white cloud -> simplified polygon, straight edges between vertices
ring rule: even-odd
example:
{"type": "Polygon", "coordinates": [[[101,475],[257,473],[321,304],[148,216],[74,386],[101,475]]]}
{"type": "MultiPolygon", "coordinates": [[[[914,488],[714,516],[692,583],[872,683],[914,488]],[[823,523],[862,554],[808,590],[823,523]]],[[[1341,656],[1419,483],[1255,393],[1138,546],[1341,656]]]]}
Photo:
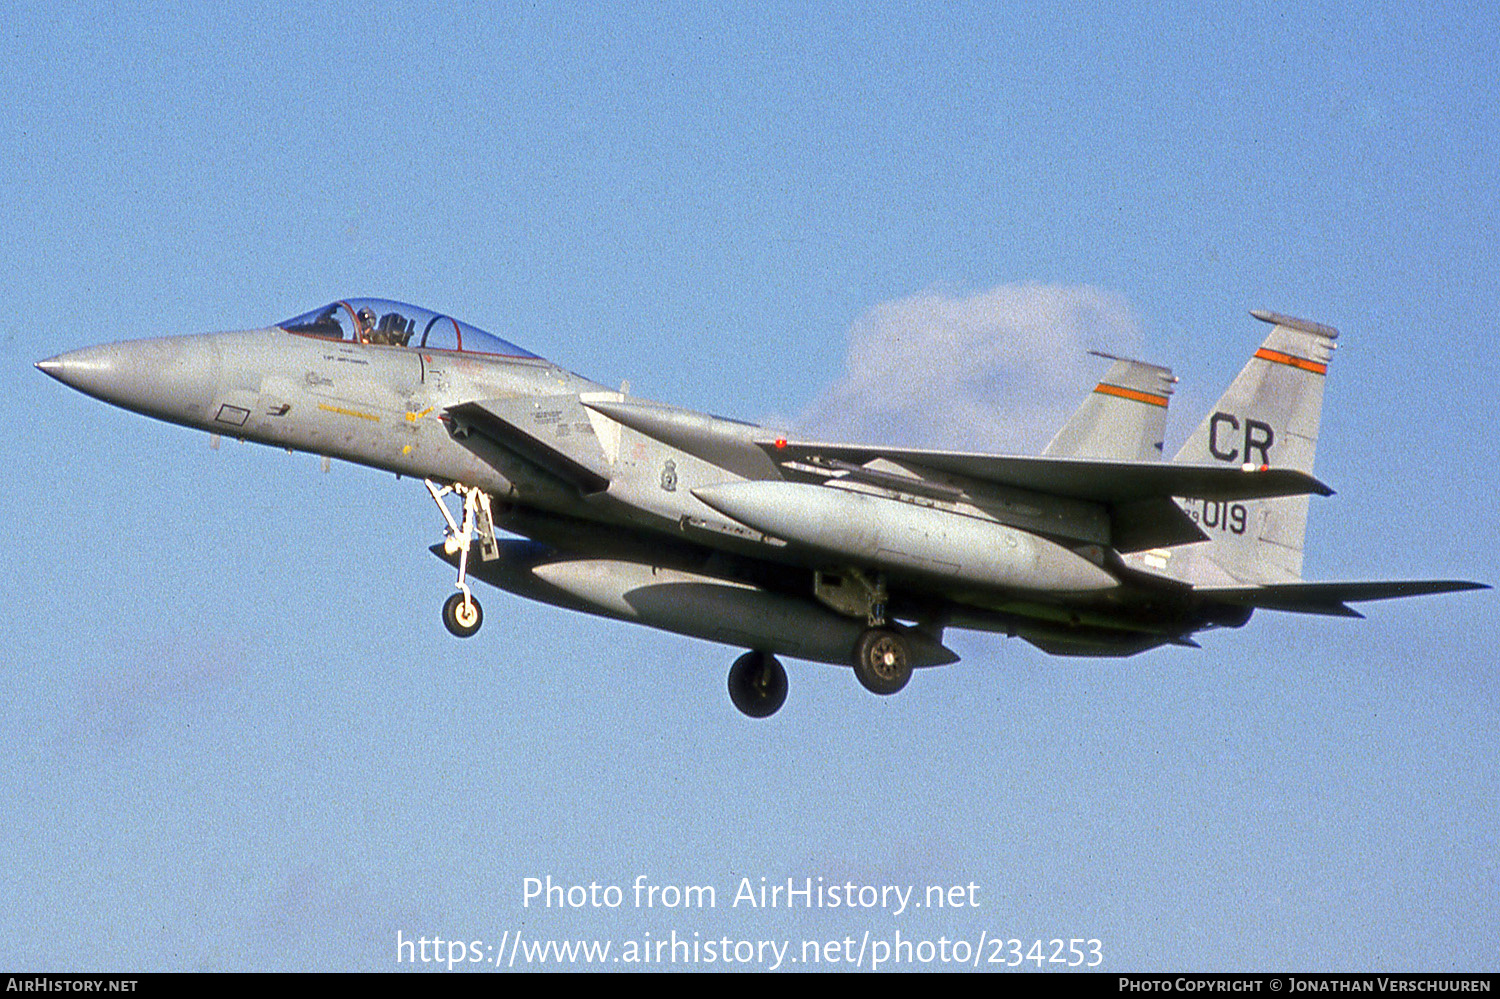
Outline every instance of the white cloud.
{"type": "Polygon", "coordinates": [[[1100,360],[1087,356],[1088,349],[1133,352],[1139,343],[1139,323],[1122,295],[1087,286],[1027,284],[1004,285],[968,294],[929,289],[870,309],[851,327],[845,371],[796,422],[799,433],[823,439],[1033,454],[1041,449],[1080,402],[1102,369],[1100,360]]]}

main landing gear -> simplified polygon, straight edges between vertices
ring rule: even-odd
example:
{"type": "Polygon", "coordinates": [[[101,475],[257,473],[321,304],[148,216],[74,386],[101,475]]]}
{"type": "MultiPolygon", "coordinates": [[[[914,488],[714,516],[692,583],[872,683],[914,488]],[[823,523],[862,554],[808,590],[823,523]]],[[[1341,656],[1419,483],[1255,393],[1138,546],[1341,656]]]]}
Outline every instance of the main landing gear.
{"type": "Polygon", "coordinates": [[[763,718],[774,714],[783,704],[787,696],[788,684],[786,672],[778,660],[767,652],[750,651],[738,658],[732,666],[728,676],[728,692],[733,703],[742,713],[754,718],[763,718]]]}
{"type": "MultiPolygon", "coordinates": [[[[853,671],[863,687],[877,695],[891,695],[903,689],[910,679],[912,670],[907,639],[899,631],[883,627],[867,629],[860,637],[853,651],[853,671]]],[[[750,650],[735,661],[728,674],[728,692],[736,708],[749,717],[764,718],[774,714],[784,704],[788,690],[787,674],[779,661],[769,653],[750,650]]]]}
{"type": "Polygon", "coordinates": [[[493,518],[488,494],[477,488],[458,485],[440,487],[430,479],[424,482],[441,512],[446,523],[445,550],[449,555],[458,554],[456,587],[459,592],[452,594],[443,605],[442,617],[445,627],[456,637],[467,638],[476,633],[482,624],[482,610],[466,581],[470,553],[475,540],[479,541],[481,557],[489,561],[498,555],[493,528],[493,518]],[[454,517],[444,499],[450,494],[462,497],[462,523],[454,517]]]}
{"type": "MultiPolygon", "coordinates": [[[[889,623],[886,614],[888,595],[884,574],[869,576],[853,567],[838,573],[816,572],[814,579],[814,596],[825,605],[849,617],[864,617],[868,627],[860,634],[851,651],[852,666],[859,684],[872,693],[886,697],[903,689],[912,677],[911,643],[900,627],[889,623]]],[[[787,694],[787,677],[780,663],[768,652],[749,651],[736,660],[729,673],[728,687],[731,700],[742,713],[755,718],[769,717],[783,705],[787,694]]]]}
{"type": "Polygon", "coordinates": [[[894,694],[904,688],[911,676],[910,656],[906,641],[898,632],[885,628],[870,628],[861,635],[854,650],[854,669],[857,680],[870,692],[880,695],[894,694]]]}
{"type": "Polygon", "coordinates": [[[868,627],[859,637],[853,651],[853,665],[857,679],[868,690],[879,695],[889,695],[901,690],[909,681],[911,673],[909,645],[902,634],[887,624],[888,589],[885,574],[877,572],[872,575],[853,566],[836,571],[819,571],[814,574],[814,596],[825,605],[846,616],[865,619],[868,627]]]}

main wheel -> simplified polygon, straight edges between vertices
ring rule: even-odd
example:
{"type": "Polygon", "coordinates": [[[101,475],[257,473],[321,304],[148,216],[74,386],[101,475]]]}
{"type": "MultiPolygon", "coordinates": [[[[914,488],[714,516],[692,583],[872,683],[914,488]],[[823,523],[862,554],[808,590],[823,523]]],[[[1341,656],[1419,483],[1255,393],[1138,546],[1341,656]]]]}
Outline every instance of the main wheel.
{"type": "Polygon", "coordinates": [[[471,596],[466,597],[462,592],[455,592],[444,602],[442,614],[444,624],[453,636],[464,638],[470,637],[478,631],[482,623],[482,612],[479,602],[471,596]]]}
{"type": "Polygon", "coordinates": [[[906,685],[911,675],[910,658],[906,642],[899,633],[885,629],[869,629],[862,634],[855,648],[854,668],[857,679],[867,690],[880,695],[894,694],[906,685]]]}
{"type": "Polygon", "coordinates": [[[736,708],[746,715],[755,718],[763,718],[774,714],[784,703],[788,689],[788,680],[784,669],[775,657],[767,653],[752,651],[737,658],[728,674],[728,692],[736,708]]]}

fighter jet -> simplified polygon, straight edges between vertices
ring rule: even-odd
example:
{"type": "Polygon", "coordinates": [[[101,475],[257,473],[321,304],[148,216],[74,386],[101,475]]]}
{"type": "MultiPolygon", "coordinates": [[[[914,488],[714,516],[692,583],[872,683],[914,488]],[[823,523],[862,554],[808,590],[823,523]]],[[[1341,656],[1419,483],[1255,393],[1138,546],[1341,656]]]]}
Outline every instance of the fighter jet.
{"type": "Polygon", "coordinates": [[[43,372],[87,394],[142,414],[221,435],[353,462],[424,481],[443,518],[446,536],[431,550],[457,571],[441,617],[451,634],[466,639],[479,631],[483,614],[470,579],[546,603],[740,647],[727,682],[732,703],[752,718],[773,715],[787,697],[787,675],[777,656],[848,666],[873,694],[893,695],[917,669],[956,661],[942,639],[949,627],[1006,633],[1058,655],[1125,656],[1167,644],[1195,646],[1200,630],[1243,626],[1257,609],[1358,617],[1353,602],[1482,588],[1465,581],[1303,582],[1300,569],[1310,496],[1332,492],[1311,474],[1325,377],[1337,334],[1327,326],[1265,312],[1251,313],[1273,329],[1173,462],[1158,460],[1172,375],[1163,367],[1119,359],[1042,457],[1027,457],[818,442],[613,391],[452,317],[394,301],[347,298],[262,329],[122,342],[76,350],[37,363],[43,372]]]}

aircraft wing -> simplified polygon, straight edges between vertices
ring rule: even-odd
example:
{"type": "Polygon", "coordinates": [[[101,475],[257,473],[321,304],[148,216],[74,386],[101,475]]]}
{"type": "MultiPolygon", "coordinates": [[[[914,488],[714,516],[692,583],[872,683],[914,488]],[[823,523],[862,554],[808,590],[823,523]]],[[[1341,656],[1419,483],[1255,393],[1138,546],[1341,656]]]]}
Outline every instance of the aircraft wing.
{"type": "Polygon", "coordinates": [[[1195,587],[1194,592],[1224,603],[1282,611],[1348,617],[1364,617],[1359,612],[1347,606],[1348,602],[1361,602],[1482,589],[1490,589],[1488,585],[1474,582],[1450,580],[1398,581],[1364,582],[1299,582],[1240,587],[1195,587]]]}
{"type": "Polygon", "coordinates": [[[1041,457],[1020,457],[902,448],[881,448],[775,440],[756,442],[789,479],[808,482],[843,476],[920,493],[942,488],[961,495],[967,483],[1019,491],[1034,500],[1050,498],[1096,504],[1108,508],[1111,546],[1123,553],[1197,542],[1207,537],[1172,498],[1181,497],[1223,501],[1309,494],[1332,495],[1331,489],[1309,474],[1289,469],[1245,468],[1229,465],[1188,465],[1041,457]],[[898,477],[881,470],[892,466],[907,474],[898,477]]]}
{"type": "MultiPolygon", "coordinates": [[[[1046,457],[1020,457],[915,449],[768,440],[762,428],[653,403],[585,400],[581,404],[662,442],[746,478],[761,479],[776,476],[805,480],[797,466],[819,469],[815,478],[826,478],[829,471],[863,469],[856,474],[871,478],[882,474],[879,467],[861,468],[884,459],[902,466],[904,486],[944,496],[961,490],[942,484],[947,476],[1079,500],[1118,505],[1177,496],[1215,500],[1232,500],[1309,494],[1331,495],[1334,491],[1309,474],[1279,468],[1247,470],[1231,465],[1168,465],[1127,461],[1046,457]]],[[[496,415],[497,404],[489,401],[481,405],[496,415]]],[[[521,420],[508,412],[512,423],[521,420]]]]}
{"type": "Polygon", "coordinates": [[[757,442],[778,465],[795,473],[799,466],[815,469],[837,463],[860,465],[883,458],[915,470],[922,469],[1036,493],[1117,506],[1148,500],[1181,497],[1221,500],[1254,499],[1308,494],[1333,495],[1333,490],[1308,473],[1282,468],[1257,468],[1249,470],[1229,465],[1184,465],[1038,457],[1009,456],[899,448],[884,448],[777,441],[757,442]]]}

